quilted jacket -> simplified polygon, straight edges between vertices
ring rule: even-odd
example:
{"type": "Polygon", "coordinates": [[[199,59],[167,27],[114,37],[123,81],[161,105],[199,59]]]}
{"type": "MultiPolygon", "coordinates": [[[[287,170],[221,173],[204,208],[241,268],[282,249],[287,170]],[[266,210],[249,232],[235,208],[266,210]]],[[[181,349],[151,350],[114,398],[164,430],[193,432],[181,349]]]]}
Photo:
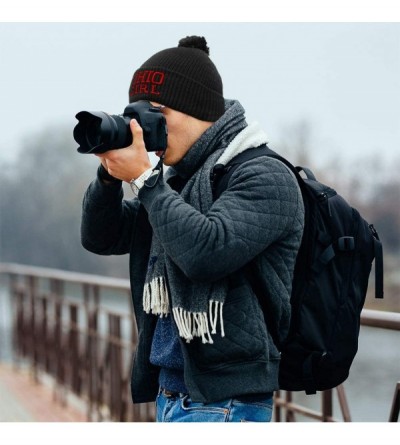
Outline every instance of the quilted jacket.
{"type": "Polygon", "coordinates": [[[304,214],[302,199],[296,180],[282,162],[266,157],[261,157],[246,162],[237,168],[230,178],[228,187],[214,203],[205,216],[186,204],[174,188],[173,176],[168,183],[161,177],[154,189],[142,187],[138,199],[124,200],[120,181],[106,185],[98,178],[91,183],[84,197],[82,224],[82,244],[87,250],[104,255],[130,253],[130,273],[133,303],[138,330],[138,343],[133,363],[131,387],[133,403],[154,401],[158,391],[158,368],[149,362],[151,344],[157,318],[143,311],[142,296],[152,237],[154,233],[168,249],[167,253],[190,279],[211,281],[230,276],[230,288],[224,306],[225,337],[215,335],[213,344],[204,344],[196,338],[189,343],[182,342],[185,383],[193,401],[207,403],[241,395],[265,393],[279,389],[278,380],[280,354],[277,346],[285,337],[289,328],[291,283],[296,256],[302,237],[304,214]],[[262,280],[268,312],[267,323],[244,269],[250,262],[262,280]],[[207,230],[207,242],[199,244],[196,240],[201,231],[203,240],[207,230]],[[220,239],[224,239],[224,249],[220,248],[220,239]]]}

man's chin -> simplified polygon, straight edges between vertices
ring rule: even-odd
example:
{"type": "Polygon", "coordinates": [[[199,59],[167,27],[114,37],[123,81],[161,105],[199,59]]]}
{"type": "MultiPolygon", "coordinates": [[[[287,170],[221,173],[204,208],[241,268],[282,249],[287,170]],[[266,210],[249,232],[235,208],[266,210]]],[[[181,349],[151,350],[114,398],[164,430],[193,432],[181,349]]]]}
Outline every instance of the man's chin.
{"type": "MultiPolygon", "coordinates": [[[[173,158],[172,160],[170,156],[168,156],[168,152],[166,152],[163,162],[164,165],[166,166],[170,166],[174,164],[173,158]]],[[[164,152],[165,151],[156,151],[155,154],[157,157],[161,158],[161,157],[164,152]]]]}

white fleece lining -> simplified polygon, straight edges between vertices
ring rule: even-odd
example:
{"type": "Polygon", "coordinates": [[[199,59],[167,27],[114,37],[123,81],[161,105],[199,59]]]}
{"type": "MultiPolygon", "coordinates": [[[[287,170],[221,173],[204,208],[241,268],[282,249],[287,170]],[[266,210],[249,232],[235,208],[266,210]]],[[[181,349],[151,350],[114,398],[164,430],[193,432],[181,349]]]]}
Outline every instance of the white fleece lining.
{"type": "Polygon", "coordinates": [[[258,122],[253,122],[240,132],[230,143],[216,163],[226,165],[229,161],[242,152],[250,148],[255,148],[267,143],[268,141],[266,133],[262,130],[258,122]]]}

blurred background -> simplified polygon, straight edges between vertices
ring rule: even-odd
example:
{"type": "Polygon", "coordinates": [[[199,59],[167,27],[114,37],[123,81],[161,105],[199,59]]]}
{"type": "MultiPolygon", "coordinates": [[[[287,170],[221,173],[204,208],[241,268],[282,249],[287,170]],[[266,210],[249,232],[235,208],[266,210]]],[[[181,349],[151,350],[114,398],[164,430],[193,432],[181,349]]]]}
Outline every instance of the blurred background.
{"type": "MultiPolygon", "coordinates": [[[[350,202],[378,231],[384,246],[385,272],[385,300],[376,302],[370,292],[365,307],[400,313],[400,175],[400,23],[0,23],[0,88],[1,108],[0,168],[2,172],[0,190],[0,263],[15,263],[87,273],[124,279],[128,277],[128,257],[100,257],[86,252],[80,245],[80,220],[82,196],[95,175],[99,161],[94,156],[77,154],[72,134],[76,121],[75,114],[81,110],[100,111],[121,114],[128,102],[128,90],[133,73],[144,61],[157,51],[177,45],[179,39],[188,35],[203,35],[207,38],[211,57],[223,78],[225,98],[238,99],[246,109],[248,121],[259,121],[269,137],[270,146],[294,163],[310,167],[320,181],[328,183],[350,202]]],[[[392,353],[398,338],[398,332],[383,337],[364,335],[365,358],[358,364],[359,370],[375,369],[368,360],[368,349],[372,341],[384,346],[379,362],[388,363],[388,388],[385,403],[389,403],[395,379],[399,379],[398,357],[392,353]]],[[[377,419],[376,414],[367,408],[359,414],[359,420],[377,419]]],[[[126,198],[132,199],[131,190],[125,188],[126,198]]]]}
{"type": "MultiPolygon", "coordinates": [[[[400,24],[379,23],[0,23],[1,71],[0,94],[2,105],[1,109],[0,167],[3,175],[0,191],[0,262],[13,262],[121,277],[128,277],[128,262],[126,258],[103,258],[87,253],[80,245],[80,209],[83,193],[96,172],[97,160],[94,156],[77,154],[72,132],[76,123],[75,114],[82,109],[120,114],[128,102],[128,89],[133,73],[149,56],[162,49],[176,45],[181,37],[196,34],[207,37],[212,59],[223,77],[225,97],[238,99],[246,109],[249,122],[258,120],[269,136],[270,146],[295,163],[305,164],[315,170],[320,180],[331,184],[376,227],[384,243],[386,266],[386,305],[391,309],[400,310],[399,304],[394,296],[399,294],[400,212],[400,177],[398,173],[400,150],[400,24]]],[[[126,196],[129,200],[133,195],[127,190],[126,196]]]]}

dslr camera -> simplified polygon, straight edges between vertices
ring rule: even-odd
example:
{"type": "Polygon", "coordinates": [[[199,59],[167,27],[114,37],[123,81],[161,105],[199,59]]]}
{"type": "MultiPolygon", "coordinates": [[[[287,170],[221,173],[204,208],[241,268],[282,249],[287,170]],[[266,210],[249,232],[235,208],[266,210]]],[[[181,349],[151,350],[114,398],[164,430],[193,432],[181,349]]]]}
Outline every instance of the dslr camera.
{"type": "Polygon", "coordinates": [[[167,146],[167,130],[166,121],[159,107],[153,106],[147,101],[139,101],[130,104],[126,107],[122,115],[111,115],[104,112],[97,112],[81,111],[75,115],[79,122],[74,129],[73,135],[75,140],[79,145],[77,152],[85,154],[100,154],[113,149],[123,148],[132,144],[132,134],[130,128],[130,120],[134,118],[137,120],[143,131],[144,140],[147,151],[158,151],[165,150],[167,146]]]}

